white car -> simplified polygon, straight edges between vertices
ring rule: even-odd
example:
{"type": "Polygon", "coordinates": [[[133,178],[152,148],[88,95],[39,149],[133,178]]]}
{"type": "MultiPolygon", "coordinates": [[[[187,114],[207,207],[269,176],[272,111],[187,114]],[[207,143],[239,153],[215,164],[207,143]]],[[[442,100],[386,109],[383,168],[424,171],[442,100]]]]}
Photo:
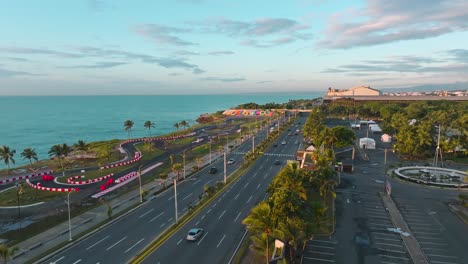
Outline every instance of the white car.
{"type": "Polygon", "coordinates": [[[203,233],[203,229],[199,228],[192,228],[194,229],[190,229],[187,235],[186,239],[189,241],[195,241],[199,239],[202,235],[203,233]]]}
{"type": "Polygon", "coordinates": [[[282,141],[281,143],[282,145],[286,145],[288,143],[286,141],[282,141]]]}
{"type": "Polygon", "coordinates": [[[233,159],[229,159],[227,163],[228,164],[234,164],[235,162],[235,160],[233,159]]]}

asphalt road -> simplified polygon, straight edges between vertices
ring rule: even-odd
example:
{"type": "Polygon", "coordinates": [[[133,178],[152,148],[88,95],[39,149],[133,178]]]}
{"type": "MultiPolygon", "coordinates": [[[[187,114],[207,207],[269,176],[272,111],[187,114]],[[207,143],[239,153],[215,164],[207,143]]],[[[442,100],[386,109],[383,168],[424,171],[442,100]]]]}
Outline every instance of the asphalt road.
{"type": "MultiPolygon", "coordinates": [[[[294,144],[296,140],[302,139],[302,135],[287,136],[287,130],[277,141],[279,146],[270,148],[238,181],[233,184],[221,195],[205,208],[145,259],[143,263],[228,263],[245,232],[245,227],[242,222],[252,208],[266,197],[266,190],[272,179],[286,163],[286,160],[293,159],[299,145],[294,144]],[[196,242],[185,240],[188,230],[195,227],[202,228],[204,232],[203,236],[196,242]],[[274,165],[275,160],[280,160],[282,165],[274,165]],[[288,143],[285,145],[280,144],[284,139],[288,143]]],[[[304,123],[306,118],[299,118],[298,122],[304,123]]]]}
{"type": "MultiPolygon", "coordinates": [[[[128,261],[147,244],[160,234],[168,227],[175,222],[174,195],[174,190],[171,188],[154,197],[135,210],[124,217],[114,222],[109,226],[78,242],[65,250],[45,261],[42,263],[122,263],[128,261]]],[[[198,199],[198,196],[203,193],[203,186],[208,185],[213,185],[218,181],[222,181],[224,175],[222,159],[220,159],[191,177],[177,185],[178,213],[179,217],[187,211],[189,203],[195,204],[198,199]],[[218,167],[218,173],[209,175],[208,171],[212,166],[218,167]]],[[[233,158],[239,162],[227,166],[228,175],[240,166],[240,161],[243,157],[237,153],[243,153],[251,150],[252,144],[251,139],[240,146],[232,153],[227,155],[227,159],[233,158]]],[[[255,142],[261,142],[265,136],[266,132],[261,132],[255,138],[255,142]]]]}
{"type": "MultiPolygon", "coordinates": [[[[468,255],[466,248],[468,244],[468,226],[447,208],[447,203],[458,197],[458,191],[423,186],[392,179],[384,176],[384,148],[391,148],[391,145],[381,144],[378,134],[375,138],[377,145],[377,150],[366,150],[371,161],[356,161],[354,174],[342,174],[340,185],[337,189],[336,210],[336,231],[331,237],[317,237],[308,243],[304,257],[304,263],[341,263],[345,264],[364,263],[413,263],[399,234],[387,230],[394,227],[378,193],[384,191],[384,181],[388,179],[392,185],[392,197],[395,202],[413,234],[422,248],[430,263],[446,264],[467,263],[468,255]]],[[[388,152],[388,164],[397,162],[397,158],[388,152]]],[[[367,133],[363,130],[357,133],[362,137],[367,133]]]]}

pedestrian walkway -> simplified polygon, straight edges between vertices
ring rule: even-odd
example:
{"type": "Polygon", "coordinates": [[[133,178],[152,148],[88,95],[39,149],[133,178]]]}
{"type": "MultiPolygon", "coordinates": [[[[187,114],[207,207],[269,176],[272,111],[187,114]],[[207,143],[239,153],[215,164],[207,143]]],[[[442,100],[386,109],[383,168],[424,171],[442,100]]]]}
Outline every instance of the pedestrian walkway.
{"type": "Polygon", "coordinates": [[[427,264],[428,261],[420,245],[415,237],[410,230],[407,224],[391,197],[385,194],[381,193],[382,200],[390,215],[392,221],[394,225],[397,229],[403,232],[399,232],[401,237],[404,242],[409,253],[412,259],[415,264],[427,264]]]}
{"type": "MultiPolygon", "coordinates": [[[[136,189],[106,202],[99,206],[71,219],[71,232],[69,229],[69,225],[68,221],[64,222],[37,235],[16,245],[19,249],[12,259],[9,263],[16,264],[25,263],[36,256],[40,255],[61,244],[68,241],[74,241],[70,245],[78,242],[73,240],[73,236],[80,234],[89,230],[108,219],[108,206],[110,206],[114,215],[118,214],[129,209],[139,204],[139,190],[136,189]]],[[[166,180],[164,185],[161,180],[157,181],[153,181],[143,186],[143,189],[148,190],[148,196],[154,195],[158,192],[165,186],[169,186],[177,175],[171,172],[166,180]]],[[[211,162],[223,157],[223,153],[211,153],[211,162]]],[[[202,167],[210,163],[209,155],[203,157],[202,167]]],[[[153,165],[142,171],[142,176],[158,166],[153,165]]],[[[195,160],[186,164],[186,168],[191,168],[197,165],[195,160]]],[[[90,235],[90,232],[85,235],[90,235]]],[[[103,228],[104,226],[99,227],[103,228]]]]}

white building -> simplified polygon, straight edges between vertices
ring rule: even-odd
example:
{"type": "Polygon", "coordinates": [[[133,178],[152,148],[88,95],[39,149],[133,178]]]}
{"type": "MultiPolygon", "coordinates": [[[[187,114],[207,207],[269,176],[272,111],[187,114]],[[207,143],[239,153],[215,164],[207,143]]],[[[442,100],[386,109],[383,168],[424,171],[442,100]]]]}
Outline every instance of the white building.
{"type": "Polygon", "coordinates": [[[346,97],[353,96],[381,96],[382,92],[378,90],[374,89],[369,86],[358,86],[345,90],[347,89],[335,89],[330,87],[327,92],[327,96],[348,96],[346,97]]]}

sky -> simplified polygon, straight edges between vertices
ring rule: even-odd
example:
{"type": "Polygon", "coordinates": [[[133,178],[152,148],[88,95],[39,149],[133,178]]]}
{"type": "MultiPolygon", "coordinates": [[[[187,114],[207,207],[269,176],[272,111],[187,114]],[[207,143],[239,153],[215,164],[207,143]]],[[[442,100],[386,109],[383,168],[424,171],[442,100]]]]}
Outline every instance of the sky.
{"type": "Polygon", "coordinates": [[[147,1],[69,0],[43,0],[39,1],[21,0],[0,0],[0,96],[19,95],[87,95],[220,94],[282,92],[324,92],[330,87],[344,89],[360,85],[368,85],[377,89],[433,84],[468,83],[468,0],[348,0],[290,0],[286,1],[258,0],[161,0],[147,1]]]}

